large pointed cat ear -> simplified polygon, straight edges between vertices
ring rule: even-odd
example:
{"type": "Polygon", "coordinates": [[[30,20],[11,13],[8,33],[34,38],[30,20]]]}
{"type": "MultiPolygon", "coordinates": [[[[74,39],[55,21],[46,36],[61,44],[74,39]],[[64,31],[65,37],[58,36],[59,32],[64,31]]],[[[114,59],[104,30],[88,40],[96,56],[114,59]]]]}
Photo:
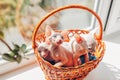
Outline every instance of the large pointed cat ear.
{"type": "Polygon", "coordinates": [[[54,32],[52,28],[48,25],[47,24],[45,31],[45,36],[48,37],[54,32]]]}
{"type": "Polygon", "coordinates": [[[52,28],[48,25],[47,24],[45,31],[45,35],[46,37],[45,42],[48,44],[50,44],[49,35],[50,37],[53,32],[54,32],[52,28]]]}
{"type": "Polygon", "coordinates": [[[68,31],[64,30],[61,32],[61,33],[64,38],[65,43],[66,42],[69,42],[68,31]]]}

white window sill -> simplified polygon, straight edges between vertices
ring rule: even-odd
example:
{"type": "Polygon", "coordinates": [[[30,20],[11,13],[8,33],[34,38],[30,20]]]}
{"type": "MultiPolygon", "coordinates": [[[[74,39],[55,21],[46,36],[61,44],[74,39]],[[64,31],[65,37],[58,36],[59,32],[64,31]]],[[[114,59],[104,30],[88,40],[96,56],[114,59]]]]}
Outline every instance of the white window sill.
{"type": "MultiPolygon", "coordinates": [[[[119,59],[120,55],[119,53],[120,51],[120,45],[118,44],[113,43],[109,42],[105,42],[106,46],[105,56],[104,57],[102,61],[97,68],[90,73],[85,79],[86,80],[120,80],[120,65],[118,61],[120,61],[120,57],[119,59]]],[[[16,71],[3,75],[2,76],[0,79],[3,80],[45,80],[44,75],[40,68],[37,64],[32,64],[16,71]]]]}
{"type": "Polygon", "coordinates": [[[22,59],[22,60],[19,64],[16,62],[11,62],[1,59],[0,60],[0,75],[2,75],[10,72],[16,70],[20,68],[24,68],[23,67],[33,63],[35,63],[35,58],[34,51],[33,51],[31,46],[30,46],[26,49],[30,49],[31,50],[27,53],[26,57],[30,59],[26,60],[28,59],[22,59]]]}

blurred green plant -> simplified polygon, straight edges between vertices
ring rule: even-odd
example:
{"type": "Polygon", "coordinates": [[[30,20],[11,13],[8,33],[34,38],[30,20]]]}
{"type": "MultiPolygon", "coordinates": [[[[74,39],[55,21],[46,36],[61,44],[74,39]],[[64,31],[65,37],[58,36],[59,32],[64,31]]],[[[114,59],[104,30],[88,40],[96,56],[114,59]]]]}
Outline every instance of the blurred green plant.
{"type": "MultiPolygon", "coordinates": [[[[18,4],[18,1],[20,0],[0,0],[0,28],[2,29],[16,26],[15,20],[16,14],[16,8],[18,4]]],[[[29,0],[22,0],[24,1],[22,7],[23,9],[24,6],[29,4],[29,0]]],[[[21,10],[22,10],[22,9],[21,8],[21,10]]],[[[23,13],[22,12],[22,14],[23,14],[23,13]]]]}
{"type": "Polygon", "coordinates": [[[20,46],[16,44],[13,43],[14,48],[12,49],[3,38],[4,38],[4,34],[0,29],[0,41],[6,45],[10,51],[7,53],[3,53],[2,56],[3,59],[11,62],[15,62],[20,63],[22,60],[22,58],[28,59],[29,58],[25,57],[25,54],[30,50],[25,49],[28,47],[24,44],[23,44],[20,46]]]}
{"type": "Polygon", "coordinates": [[[14,26],[15,24],[15,20],[14,22],[15,16],[15,12],[16,8],[17,4],[16,6],[17,0],[0,0],[0,28],[3,28],[1,29],[6,28],[7,28],[11,26],[14,26]]]}

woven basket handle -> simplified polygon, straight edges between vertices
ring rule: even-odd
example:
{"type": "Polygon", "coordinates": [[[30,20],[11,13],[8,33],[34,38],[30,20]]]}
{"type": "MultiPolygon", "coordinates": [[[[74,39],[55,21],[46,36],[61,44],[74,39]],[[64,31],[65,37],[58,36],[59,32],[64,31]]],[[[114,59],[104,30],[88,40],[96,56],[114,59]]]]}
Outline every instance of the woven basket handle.
{"type": "Polygon", "coordinates": [[[35,50],[35,38],[40,26],[41,26],[44,21],[51,16],[56,13],[62,10],[68,9],[71,8],[76,8],[85,10],[89,12],[94,15],[97,19],[99,23],[100,27],[100,30],[98,35],[95,35],[96,39],[98,40],[102,40],[102,23],[100,18],[97,14],[97,13],[90,9],[84,6],[78,5],[74,4],[76,5],[70,5],[58,8],[54,10],[42,18],[38,24],[35,28],[33,32],[32,39],[33,43],[33,47],[35,50]]]}

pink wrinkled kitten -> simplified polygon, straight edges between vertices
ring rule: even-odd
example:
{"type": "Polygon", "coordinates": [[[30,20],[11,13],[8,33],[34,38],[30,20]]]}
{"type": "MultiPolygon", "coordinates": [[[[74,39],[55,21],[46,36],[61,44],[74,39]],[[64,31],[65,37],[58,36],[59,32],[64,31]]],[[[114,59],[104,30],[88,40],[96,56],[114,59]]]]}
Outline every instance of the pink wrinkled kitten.
{"type": "Polygon", "coordinates": [[[88,51],[88,47],[86,41],[85,42],[84,37],[83,39],[80,35],[76,34],[74,35],[75,39],[72,41],[71,42],[72,47],[73,51],[72,49],[73,53],[74,66],[77,66],[81,64],[80,56],[84,55],[85,57],[85,62],[88,62],[89,60],[88,51]]]}
{"type": "Polygon", "coordinates": [[[56,62],[54,66],[59,67],[64,66],[68,67],[73,66],[73,58],[72,53],[65,48],[63,47],[65,46],[60,45],[63,43],[64,39],[62,35],[60,34],[62,33],[55,32],[50,26],[46,26],[45,37],[46,35],[46,42],[50,44],[50,48],[49,48],[51,52],[51,56],[55,61],[56,62]]]}
{"type": "Polygon", "coordinates": [[[38,52],[39,52],[41,57],[45,59],[46,61],[50,62],[54,62],[53,58],[51,56],[51,52],[49,50],[49,45],[44,42],[40,43],[37,42],[38,46],[38,52]]]}

